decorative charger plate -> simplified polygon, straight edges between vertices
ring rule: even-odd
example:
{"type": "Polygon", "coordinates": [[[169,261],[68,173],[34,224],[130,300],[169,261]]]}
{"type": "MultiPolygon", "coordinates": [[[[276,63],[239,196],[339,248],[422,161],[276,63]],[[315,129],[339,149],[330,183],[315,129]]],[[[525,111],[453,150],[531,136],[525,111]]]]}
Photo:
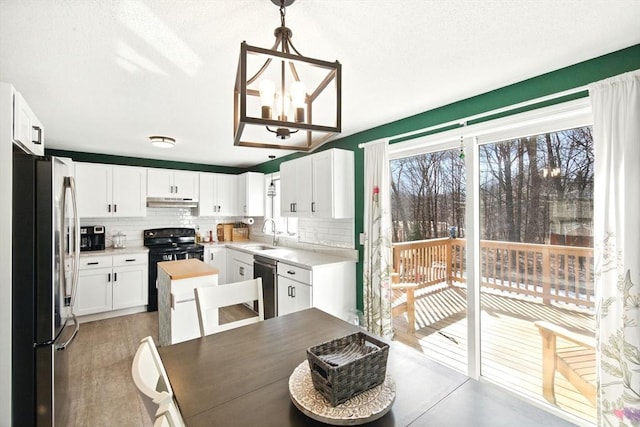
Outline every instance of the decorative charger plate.
{"type": "Polygon", "coordinates": [[[313,384],[308,363],[305,359],[294,371],[289,378],[289,393],[292,401],[299,410],[311,418],[328,424],[339,425],[358,425],[378,419],[387,413],[391,408],[396,396],[395,383],[387,371],[385,381],[380,385],[355,396],[341,404],[334,407],[316,390],[313,384]]]}

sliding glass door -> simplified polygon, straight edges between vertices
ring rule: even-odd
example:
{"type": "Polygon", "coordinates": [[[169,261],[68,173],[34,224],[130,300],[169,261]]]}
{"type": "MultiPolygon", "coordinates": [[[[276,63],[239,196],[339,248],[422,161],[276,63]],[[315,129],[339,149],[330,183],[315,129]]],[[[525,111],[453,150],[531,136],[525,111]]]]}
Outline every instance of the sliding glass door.
{"type": "Polygon", "coordinates": [[[393,321],[395,337],[431,357],[474,378],[493,382],[522,395],[588,421],[596,422],[595,394],[593,212],[594,159],[590,108],[587,100],[578,100],[428,136],[390,146],[394,278],[393,321]]]}
{"type": "Polygon", "coordinates": [[[392,193],[393,259],[396,276],[392,309],[394,313],[393,326],[397,337],[432,358],[462,372],[467,373],[467,315],[464,246],[466,229],[465,224],[466,184],[464,159],[458,146],[393,160],[390,164],[392,193]]]}
{"type": "Polygon", "coordinates": [[[595,422],[595,389],[591,395],[561,373],[559,364],[566,363],[567,372],[595,382],[595,348],[567,338],[575,336],[591,342],[595,336],[593,272],[593,141],[590,127],[579,127],[487,143],[479,146],[479,231],[481,327],[481,373],[483,377],[538,399],[543,398],[567,411],[595,422]]]}

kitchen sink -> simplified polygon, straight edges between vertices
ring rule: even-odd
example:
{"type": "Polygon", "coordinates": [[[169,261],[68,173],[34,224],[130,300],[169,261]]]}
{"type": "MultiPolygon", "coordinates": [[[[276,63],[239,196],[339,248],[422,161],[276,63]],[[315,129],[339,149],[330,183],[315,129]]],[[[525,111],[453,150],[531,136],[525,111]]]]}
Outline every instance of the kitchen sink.
{"type": "Polygon", "coordinates": [[[242,247],[245,249],[257,251],[261,251],[275,249],[275,247],[266,245],[248,245],[242,247]]]}

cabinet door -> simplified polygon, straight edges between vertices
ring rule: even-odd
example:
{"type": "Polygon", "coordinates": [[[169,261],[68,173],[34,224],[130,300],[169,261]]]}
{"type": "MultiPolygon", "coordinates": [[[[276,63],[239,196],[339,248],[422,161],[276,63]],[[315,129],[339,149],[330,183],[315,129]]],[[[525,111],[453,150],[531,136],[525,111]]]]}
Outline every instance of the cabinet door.
{"type": "Polygon", "coordinates": [[[209,264],[212,267],[218,269],[218,284],[227,284],[226,275],[227,267],[226,248],[222,247],[218,247],[216,248],[206,248],[204,256],[205,256],[205,262],[209,264]]]}
{"type": "Polygon", "coordinates": [[[173,171],[169,170],[149,168],[151,169],[147,169],[147,195],[150,197],[175,197],[173,182],[173,171]]]}
{"type": "Polygon", "coordinates": [[[191,198],[198,201],[198,174],[194,172],[189,172],[175,171],[173,183],[174,187],[174,196],[182,197],[187,198],[191,198]]]}
{"type": "Polygon", "coordinates": [[[238,209],[238,179],[236,175],[224,174],[216,174],[216,195],[215,197],[218,208],[218,215],[225,216],[233,216],[240,215],[240,211],[238,209]]]}
{"type": "Polygon", "coordinates": [[[199,199],[198,208],[199,216],[213,216],[217,214],[217,206],[215,198],[215,186],[216,174],[210,173],[199,173],[199,199]]]}
{"type": "Polygon", "coordinates": [[[280,187],[281,191],[280,200],[280,208],[282,216],[295,216],[295,204],[297,201],[297,183],[296,164],[296,160],[280,163],[280,187]]]}
{"type": "Polygon", "coordinates": [[[334,178],[333,174],[331,150],[327,150],[312,156],[312,206],[311,210],[314,216],[324,218],[331,218],[333,205],[333,182],[334,178]]]}
{"type": "Polygon", "coordinates": [[[90,163],[76,163],[76,183],[78,210],[80,218],[97,217],[108,217],[112,216],[113,207],[112,194],[112,175],[113,167],[104,165],[90,163]]]}
{"type": "Polygon", "coordinates": [[[234,281],[229,283],[248,280],[253,279],[253,265],[247,264],[235,259],[233,260],[234,276],[234,281]]]}
{"type": "Polygon", "coordinates": [[[44,155],[44,131],[41,124],[20,93],[15,92],[14,97],[14,112],[13,135],[13,139],[17,141],[34,154],[40,156],[44,155]]]}
{"type": "MultiPolygon", "coordinates": [[[[297,192],[296,216],[301,217],[308,217],[312,215],[313,198],[312,185],[313,180],[312,159],[315,155],[311,155],[296,160],[296,170],[297,192]]],[[[323,178],[327,180],[331,178],[328,176],[323,178]]]]}
{"type": "Polygon", "coordinates": [[[277,285],[278,289],[278,316],[280,316],[311,307],[311,286],[295,281],[283,276],[278,276],[278,281],[277,285]]]}
{"type": "Polygon", "coordinates": [[[113,310],[145,305],[148,303],[148,269],[146,265],[136,265],[132,266],[114,268],[112,280],[113,294],[113,310]]]}
{"type": "Polygon", "coordinates": [[[264,199],[265,195],[264,178],[264,174],[255,172],[248,172],[238,176],[238,182],[239,214],[246,216],[264,216],[264,199]]]}
{"type": "Polygon", "coordinates": [[[137,167],[114,166],[112,175],[113,179],[112,189],[113,215],[123,217],[140,217],[146,215],[146,169],[137,167]]]}
{"type": "Polygon", "coordinates": [[[84,315],[108,311],[112,309],[112,268],[98,268],[96,269],[80,270],[79,274],[74,311],[76,315],[84,315]]]}

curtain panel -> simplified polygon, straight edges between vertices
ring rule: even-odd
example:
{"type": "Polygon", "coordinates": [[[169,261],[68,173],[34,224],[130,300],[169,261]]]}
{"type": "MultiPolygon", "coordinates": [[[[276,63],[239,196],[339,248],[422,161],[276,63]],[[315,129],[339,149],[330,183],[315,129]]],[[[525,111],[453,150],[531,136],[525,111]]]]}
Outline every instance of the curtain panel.
{"type": "Polygon", "coordinates": [[[364,229],[366,236],[364,248],[363,273],[363,284],[364,320],[366,329],[370,332],[386,338],[392,338],[390,271],[392,264],[390,203],[389,164],[387,153],[387,140],[365,144],[364,149],[364,229]]]}
{"type": "Polygon", "coordinates": [[[640,69],[592,84],[589,88],[594,120],[593,128],[594,134],[595,168],[594,244],[596,256],[595,273],[597,337],[598,395],[598,426],[640,426],[640,221],[638,217],[640,213],[640,69]]]}

